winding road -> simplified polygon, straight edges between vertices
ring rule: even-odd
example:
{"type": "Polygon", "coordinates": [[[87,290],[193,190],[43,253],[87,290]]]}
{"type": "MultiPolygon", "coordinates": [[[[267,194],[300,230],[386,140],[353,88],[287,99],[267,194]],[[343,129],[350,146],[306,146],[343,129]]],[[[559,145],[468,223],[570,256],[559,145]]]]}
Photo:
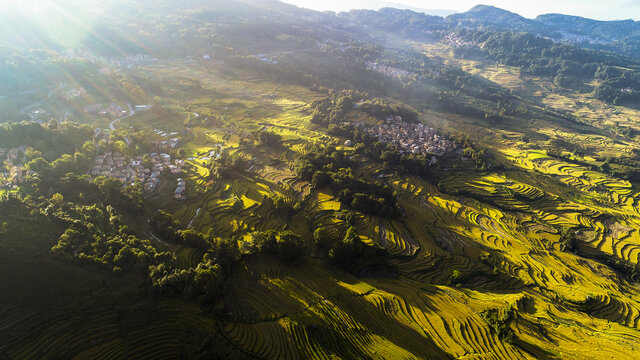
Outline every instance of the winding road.
{"type": "MultiPolygon", "coordinates": [[[[46,89],[54,88],[48,92],[47,97],[41,100],[26,106],[24,108],[20,109],[20,113],[24,115],[27,115],[29,109],[35,107],[39,106],[43,103],[48,99],[52,97],[55,91],[60,90],[66,87],[66,84],[61,84],[57,86],[47,87],[43,88],[46,89]]],[[[34,93],[37,91],[35,90],[30,90],[28,91],[24,91],[18,94],[19,95],[24,95],[30,93],[34,93]]]]}
{"type": "Polygon", "coordinates": [[[196,212],[194,216],[189,223],[187,227],[190,228],[192,227],[192,224],[194,221],[198,216],[201,210],[201,208],[198,208],[196,211],[196,212]]]}
{"type": "Polygon", "coordinates": [[[163,241],[156,236],[151,232],[150,233],[151,237],[155,240],[165,245],[166,246],[171,246],[171,245],[163,241]]]}
{"type": "Polygon", "coordinates": [[[135,115],[135,111],[132,107],[130,103],[127,103],[127,107],[128,106],[130,111],[127,115],[113,120],[109,125],[110,130],[115,130],[115,123],[121,121],[119,120],[125,119],[134,115],[135,115]]]}

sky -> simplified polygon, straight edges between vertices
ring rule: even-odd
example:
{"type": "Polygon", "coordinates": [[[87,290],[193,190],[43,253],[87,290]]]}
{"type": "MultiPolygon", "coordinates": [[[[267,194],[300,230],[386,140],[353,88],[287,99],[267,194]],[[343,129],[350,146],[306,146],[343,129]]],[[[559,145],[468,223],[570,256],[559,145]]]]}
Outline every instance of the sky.
{"type": "MultiPolygon", "coordinates": [[[[386,0],[390,3],[397,3],[423,9],[443,9],[463,12],[480,3],[494,6],[514,12],[528,18],[533,18],[540,14],[557,13],[580,16],[602,20],[616,20],[629,19],[640,20],[640,0],[526,0],[449,0],[445,1],[439,0],[386,0]]],[[[328,10],[339,11],[364,8],[377,9],[385,6],[385,0],[282,0],[286,2],[299,6],[322,11],[328,10]]]]}

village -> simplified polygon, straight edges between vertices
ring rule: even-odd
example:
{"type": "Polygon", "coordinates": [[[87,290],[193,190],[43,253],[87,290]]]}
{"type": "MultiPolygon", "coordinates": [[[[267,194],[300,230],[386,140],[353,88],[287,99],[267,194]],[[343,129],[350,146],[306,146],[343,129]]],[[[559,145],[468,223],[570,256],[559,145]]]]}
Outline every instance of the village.
{"type": "MultiPolygon", "coordinates": [[[[93,177],[101,176],[118,179],[125,185],[129,184],[133,185],[137,180],[141,183],[144,191],[150,193],[156,190],[161,180],[162,173],[166,171],[175,176],[181,175],[185,166],[184,160],[176,159],[163,151],[170,152],[178,147],[180,138],[168,138],[177,134],[176,132],[168,133],[158,129],[153,129],[156,135],[162,136],[163,140],[154,140],[150,142],[158,152],[149,153],[137,156],[128,156],[118,151],[105,149],[96,156],[89,172],[93,177]]],[[[94,141],[98,145],[101,141],[109,148],[113,149],[114,140],[111,131],[95,128],[94,141]]],[[[174,196],[178,200],[186,200],[186,184],[182,178],[178,178],[174,196]]],[[[125,143],[129,146],[130,140],[125,136],[125,143]]],[[[147,106],[136,106],[136,110],[142,108],[147,106]]]]}
{"type": "MultiPolygon", "coordinates": [[[[459,145],[443,136],[437,134],[436,130],[428,127],[421,123],[416,124],[403,121],[401,116],[388,116],[384,123],[378,126],[368,127],[363,124],[356,124],[362,127],[364,132],[377,138],[379,141],[394,145],[401,153],[408,154],[412,154],[442,156],[446,153],[460,150],[459,145]]],[[[431,157],[430,165],[437,163],[437,158],[431,157]]]]}
{"type": "MultiPolygon", "coordinates": [[[[164,171],[168,171],[173,175],[181,175],[186,162],[179,159],[172,160],[171,155],[164,153],[154,153],[128,158],[120,152],[115,151],[107,151],[95,158],[91,171],[91,175],[95,177],[100,176],[115,178],[121,181],[125,184],[134,184],[136,180],[143,184],[144,191],[149,192],[155,191],[160,182],[161,175],[164,171]]],[[[183,178],[177,178],[178,185],[173,196],[178,200],[182,200],[186,199],[186,186],[183,178]]]]}
{"type": "MultiPolygon", "coordinates": [[[[89,172],[93,177],[101,176],[118,179],[124,184],[133,184],[138,180],[143,186],[144,192],[154,192],[160,183],[161,175],[165,170],[176,176],[182,175],[185,164],[184,160],[172,159],[171,155],[164,153],[153,153],[129,158],[120,152],[107,150],[96,156],[89,172]]],[[[0,148],[0,164],[4,164],[6,170],[0,171],[0,188],[5,189],[16,188],[25,181],[27,176],[33,175],[34,172],[25,168],[23,160],[26,146],[7,149],[0,148]]],[[[186,183],[182,178],[178,178],[174,196],[178,200],[186,200],[186,183]]],[[[173,149],[177,145],[177,141],[157,141],[158,148],[173,149]]]]}

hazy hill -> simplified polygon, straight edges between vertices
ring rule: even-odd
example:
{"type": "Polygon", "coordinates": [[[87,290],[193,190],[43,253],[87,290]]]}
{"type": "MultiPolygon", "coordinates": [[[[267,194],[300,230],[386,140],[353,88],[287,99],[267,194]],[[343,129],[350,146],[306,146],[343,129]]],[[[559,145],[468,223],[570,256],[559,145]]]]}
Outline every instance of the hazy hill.
{"type": "Polygon", "coordinates": [[[601,21],[574,16],[558,14],[551,14],[541,15],[534,19],[528,19],[511,12],[491,6],[483,5],[477,5],[467,12],[448,16],[445,20],[453,26],[459,25],[466,27],[476,28],[480,26],[509,31],[522,31],[545,37],[549,37],[555,41],[574,43],[586,47],[613,51],[628,55],[640,56],[639,48],[640,40],[640,23],[632,20],[614,21],[601,21]]]}
{"type": "Polygon", "coordinates": [[[454,10],[440,9],[426,9],[394,2],[383,2],[384,6],[382,7],[389,7],[399,9],[412,10],[410,11],[420,12],[428,15],[444,17],[458,13],[454,10]]]}
{"type": "Polygon", "coordinates": [[[640,22],[631,20],[609,21],[602,21],[575,16],[559,14],[545,14],[537,17],[534,21],[565,31],[569,31],[575,34],[589,36],[596,38],[609,40],[613,41],[633,35],[640,31],[640,22]]]}
{"type": "Polygon", "coordinates": [[[474,24],[494,24],[502,26],[521,27],[528,26],[531,22],[531,21],[515,13],[492,6],[484,5],[476,5],[468,11],[464,13],[454,14],[447,17],[447,21],[451,23],[474,24]]]}

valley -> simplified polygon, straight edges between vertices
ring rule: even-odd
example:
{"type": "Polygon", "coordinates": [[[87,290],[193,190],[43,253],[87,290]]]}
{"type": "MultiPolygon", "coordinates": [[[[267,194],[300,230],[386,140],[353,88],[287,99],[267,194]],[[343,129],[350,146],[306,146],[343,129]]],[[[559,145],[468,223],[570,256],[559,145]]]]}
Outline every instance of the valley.
{"type": "MultiPolygon", "coordinates": [[[[207,26],[217,30],[208,48],[167,57],[154,53],[153,61],[126,62],[127,57],[110,59],[113,64],[127,63],[114,74],[83,72],[81,77],[68,76],[69,83],[28,99],[48,115],[0,123],[0,146],[5,163],[0,202],[0,282],[5,290],[0,299],[0,359],[551,359],[636,358],[640,336],[640,191],[638,185],[640,114],[631,97],[611,101],[595,95],[600,84],[623,81],[627,75],[598,76],[608,64],[628,62],[627,74],[638,72],[634,61],[606,53],[590,74],[566,72],[567,82],[557,81],[558,74],[536,75],[507,56],[510,49],[494,50],[449,41],[463,30],[442,30],[441,41],[409,35],[399,43],[397,31],[373,24],[375,39],[356,26],[367,13],[333,15],[317,13],[275,3],[228,1],[179,10],[176,22],[196,45],[207,26]],[[114,114],[84,110],[96,104],[113,104],[114,114]],[[247,30],[267,22],[266,30],[255,39],[245,35],[247,30]],[[496,53],[509,59],[509,65],[495,59],[496,53]],[[11,168],[23,168],[19,179],[11,168]],[[49,114],[67,113],[63,120],[49,114]]],[[[150,22],[163,23],[164,6],[157,7],[150,22]]],[[[422,20],[441,28],[441,20],[422,20]]]]}

